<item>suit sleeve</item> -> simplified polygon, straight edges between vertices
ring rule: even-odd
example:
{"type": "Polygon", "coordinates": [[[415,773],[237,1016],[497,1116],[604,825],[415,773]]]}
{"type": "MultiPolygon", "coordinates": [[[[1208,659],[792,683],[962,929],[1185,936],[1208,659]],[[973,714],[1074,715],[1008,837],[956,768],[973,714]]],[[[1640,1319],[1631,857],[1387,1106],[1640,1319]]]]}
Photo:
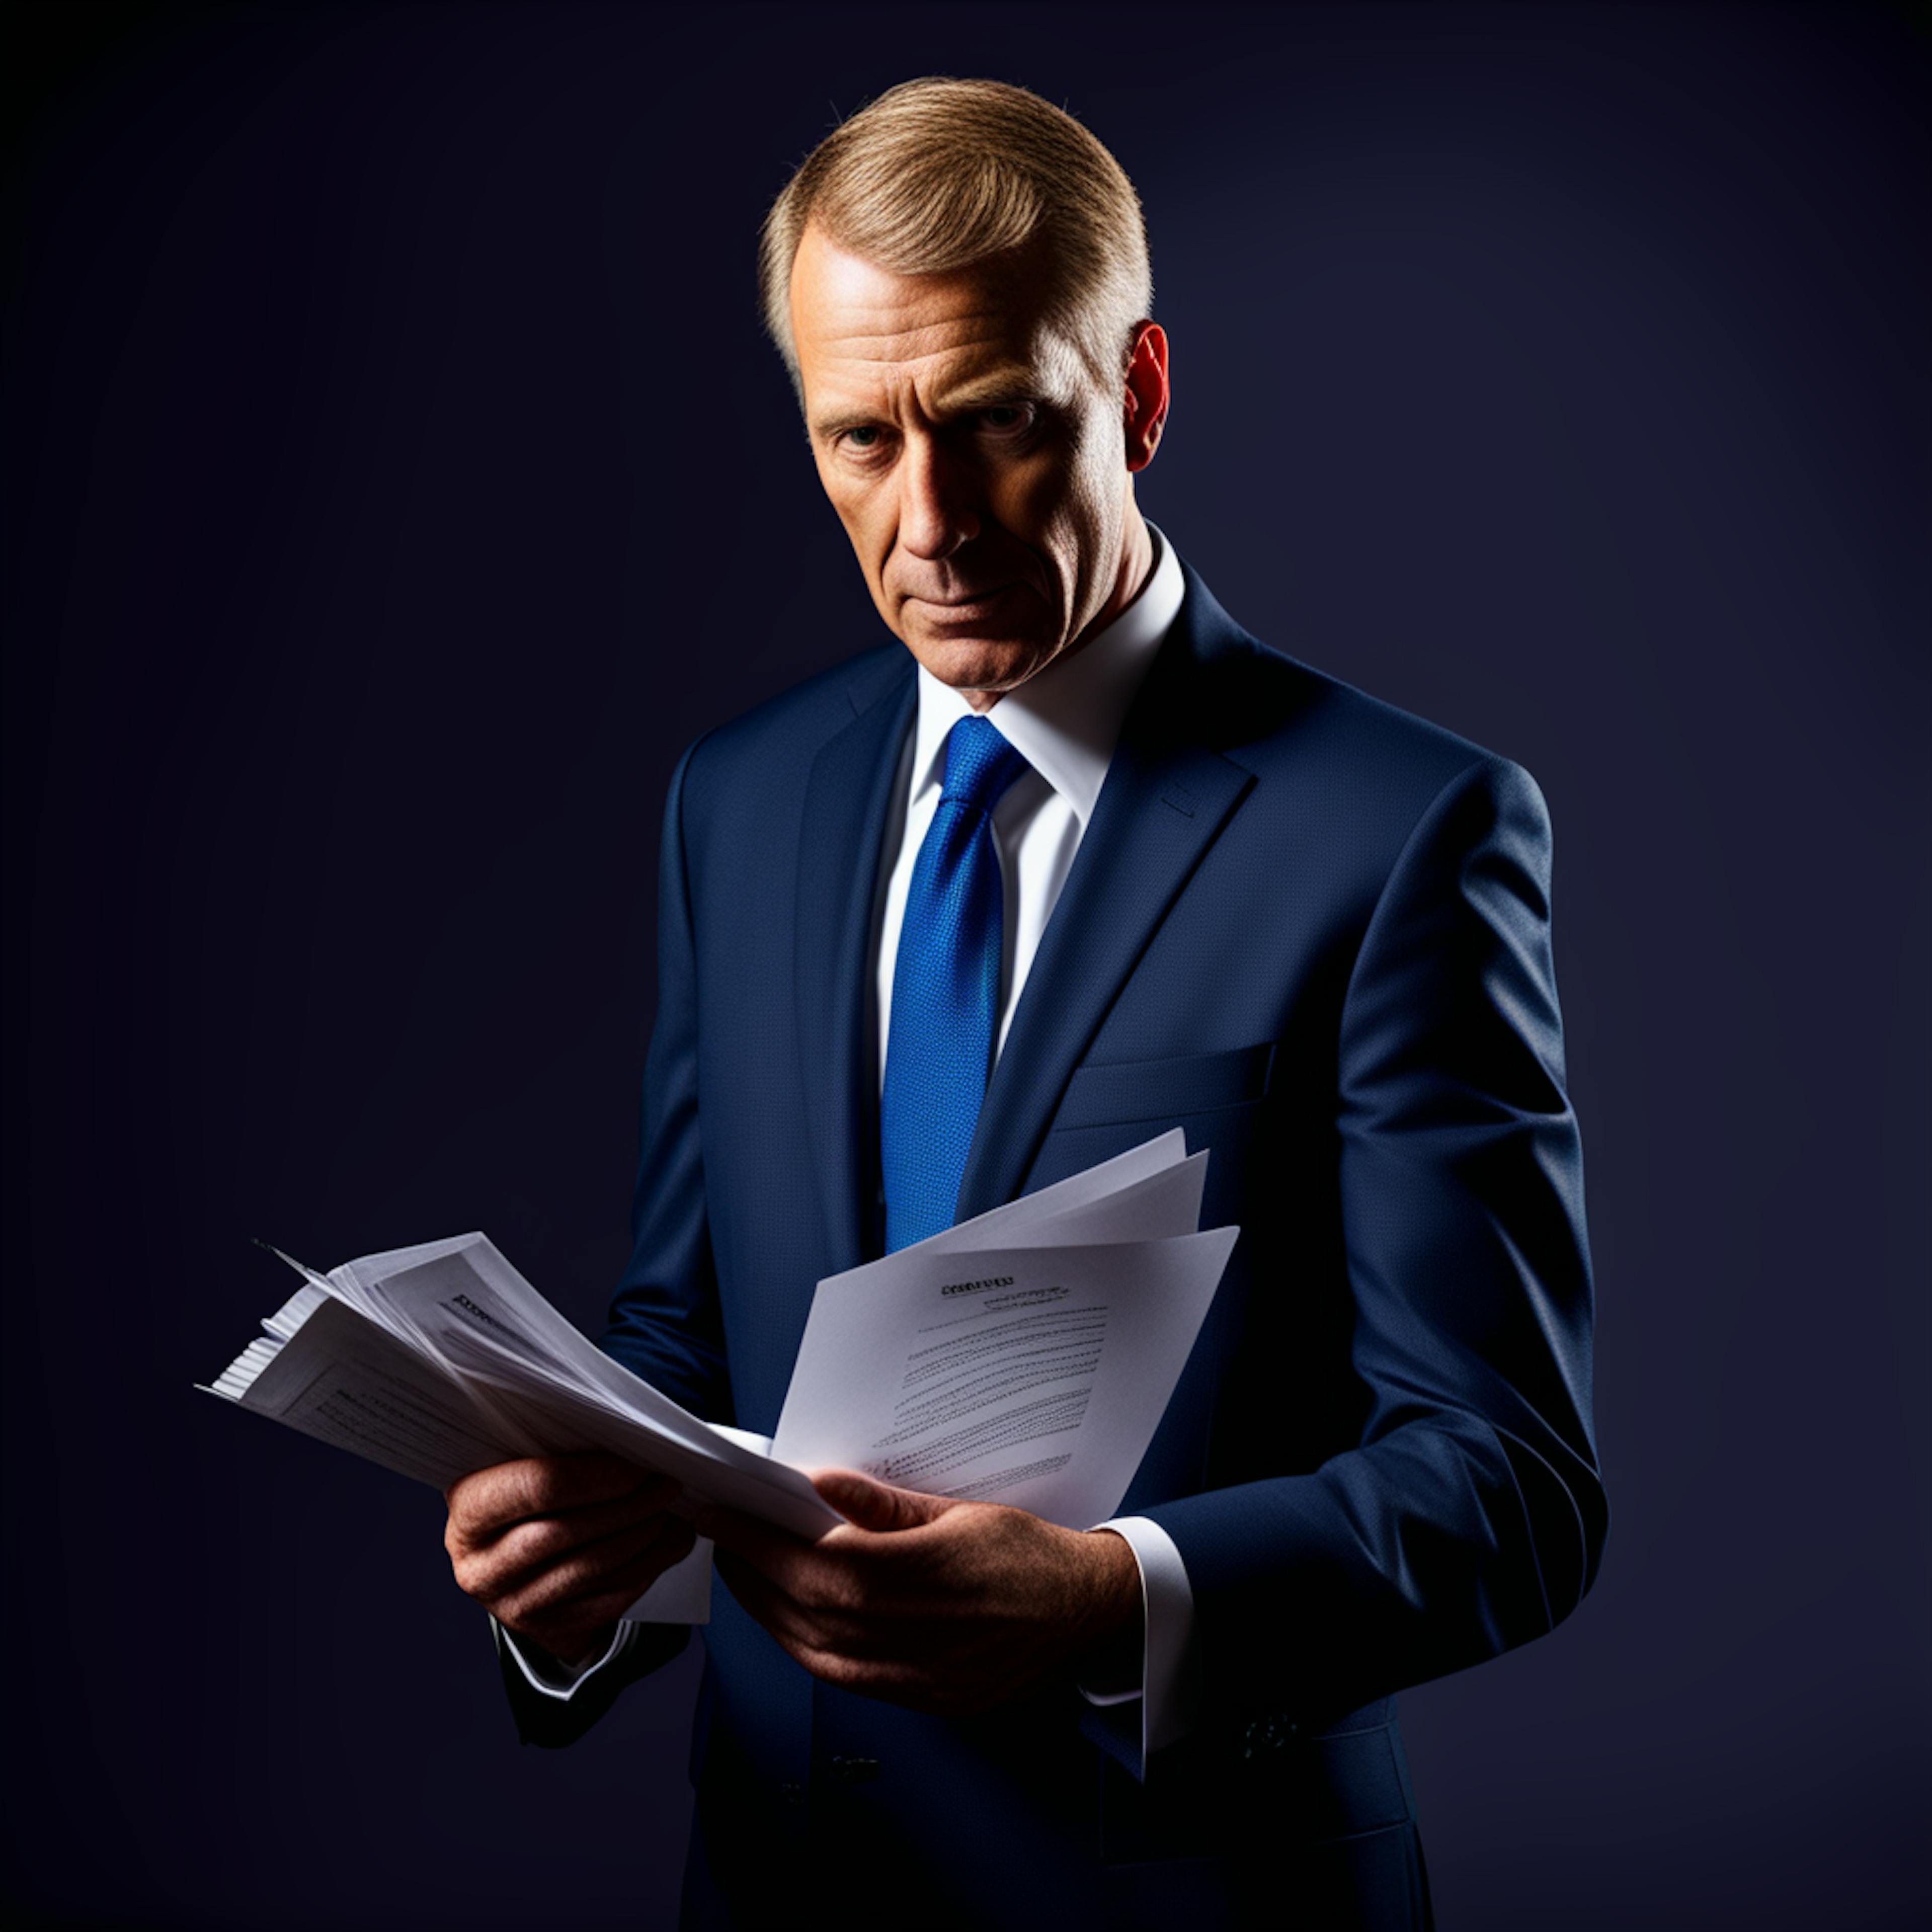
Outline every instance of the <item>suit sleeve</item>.
{"type": "Polygon", "coordinates": [[[1592,1301],[1577,1126],[1568,1100],[1550,940],[1550,833],[1543,799],[1526,772],[1487,759],[1459,773],[1422,814],[1388,877],[1357,953],[1341,1013],[1337,1067],[1340,1203],[1354,1321],[1351,1359],[1370,1398],[1359,1443],[1313,1471],[1248,1483],[1147,1509],[1181,1550],[1193,1592],[1203,1720],[1239,1725],[1264,1711],[1317,1720],[1486,1658],[1546,1631],[1576,1606],[1594,1578],[1607,1521],[1592,1442],[1590,1386],[1592,1301]]]}
{"type": "MultiPolygon", "coordinates": [[[[706,1220],[698,1087],[698,994],[684,822],[685,782],[696,745],[680,760],[670,784],[664,820],[658,880],[658,1005],[644,1076],[639,1170],[632,1207],[632,1253],[598,1346],[680,1404],[709,1420],[730,1420],[730,1399],[706,1220]]],[[[679,1655],[689,1639],[686,1626],[639,1625],[605,1662],[566,1688],[540,1690],[520,1666],[500,1628],[496,1633],[502,1680],[522,1742],[554,1748],[573,1743],[608,1710],[622,1688],[679,1655]]]]}
{"type": "Polygon", "coordinates": [[[685,820],[686,780],[698,745],[686,752],[672,778],[664,817],[658,878],[658,1004],[644,1082],[639,1169],[632,1201],[632,1255],[614,1299],[599,1346],[682,1406],[707,1420],[730,1423],[734,1418],[707,1217],[699,1094],[699,992],[685,820]]]}

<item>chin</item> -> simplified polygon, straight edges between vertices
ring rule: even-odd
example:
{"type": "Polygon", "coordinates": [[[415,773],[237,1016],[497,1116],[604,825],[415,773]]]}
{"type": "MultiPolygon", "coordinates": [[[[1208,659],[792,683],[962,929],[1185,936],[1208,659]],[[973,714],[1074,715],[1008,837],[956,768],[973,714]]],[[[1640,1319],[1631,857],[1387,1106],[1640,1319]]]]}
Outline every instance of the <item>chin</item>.
{"type": "Polygon", "coordinates": [[[961,691],[1005,691],[1023,682],[1049,662],[1054,653],[1053,645],[1042,641],[958,638],[916,638],[905,640],[916,660],[942,682],[961,691]]]}

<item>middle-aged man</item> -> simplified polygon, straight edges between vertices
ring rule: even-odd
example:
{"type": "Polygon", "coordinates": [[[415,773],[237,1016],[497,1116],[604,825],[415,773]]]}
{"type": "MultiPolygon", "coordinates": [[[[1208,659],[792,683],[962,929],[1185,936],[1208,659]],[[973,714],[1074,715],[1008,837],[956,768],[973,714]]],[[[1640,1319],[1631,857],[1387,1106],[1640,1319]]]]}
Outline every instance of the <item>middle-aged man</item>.
{"type": "MultiPolygon", "coordinates": [[[[688,1924],[1424,1925],[1427,1894],[1391,1693],[1546,1632],[1589,1587],[1606,1523],[1591,1434],[1589,1270],[1549,946],[1547,820],[1534,784],[1515,766],[1270,651],[1243,632],[1136,508],[1134,482],[1162,439],[1169,386],[1137,198],[1112,157],[1070,116],[1015,87],[930,80],[897,87],[836,130],[802,164],[767,220],[761,262],[769,324],[795,376],[813,456],[893,644],[860,656],[699,740],[671,779],[660,866],[659,1006],[646,1069],[634,1252],[603,1346],[698,1414],[770,1432],[817,1281],[1180,1126],[1210,1155],[1203,1222],[1244,1231],[1205,1328],[1117,1522],[1080,1533],[996,1504],[924,1498],[839,1472],[820,1482],[849,1522],[811,1546],[729,1515],[701,1516],[722,1574],[693,1752],[699,1810],[683,1908],[688,1924]]],[[[497,1618],[507,1682],[526,1739],[567,1744],[686,1636],[616,1620],[692,1540],[669,1484],[598,1456],[530,1460],[477,1472],[451,1491],[448,1544],[460,1582],[497,1618]]]]}

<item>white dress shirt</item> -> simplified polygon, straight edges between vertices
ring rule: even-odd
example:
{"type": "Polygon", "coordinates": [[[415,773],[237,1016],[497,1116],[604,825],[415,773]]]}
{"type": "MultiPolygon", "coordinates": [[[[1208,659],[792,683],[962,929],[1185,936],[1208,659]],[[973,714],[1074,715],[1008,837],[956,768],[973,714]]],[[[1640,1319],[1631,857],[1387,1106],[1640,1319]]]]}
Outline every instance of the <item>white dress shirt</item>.
{"type": "MultiPolygon", "coordinates": [[[[984,716],[1026,759],[1028,767],[996,806],[991,821],[1004,886],[1003,962],[994,1057],[1001,1050],[1034,958],[1099,797],[1127,712],[1182,601],[1184,580],[1173,548],[1150,524],[1155,562],[1135,601],[1102,631],[1001,698],[984,716]]],[[[888,1049],[892,988],[908,893],[918,852],[940,801],[946,735],[961,718],[974,715],[961,694],[920,667],[916,721],[901,756],[900,773],[880,853],[880,886],[874,908],[874,986],[881,1080],[888,1049]]],[[[1172,1540],[1150,1520],[1129,1516],[1096,1526],[1118,1532],[1132,1550],[1140,1571],[1145,1630],[1141,1684],[1127,1689],[1082,1690],[1096,1705],[1140,1705],[1138,1760],[1185,1734],[1192,1722],[1190,1660],[1193,1601],[1184,1566],[1172,1540]]],[[[511,1651],[534,1688],[550,1696],[566,1696],[626,1647],[633,1626],[622,1624],[605,1654],[573,1670],[537,1666],[513,1640],[511,1651]]]]}

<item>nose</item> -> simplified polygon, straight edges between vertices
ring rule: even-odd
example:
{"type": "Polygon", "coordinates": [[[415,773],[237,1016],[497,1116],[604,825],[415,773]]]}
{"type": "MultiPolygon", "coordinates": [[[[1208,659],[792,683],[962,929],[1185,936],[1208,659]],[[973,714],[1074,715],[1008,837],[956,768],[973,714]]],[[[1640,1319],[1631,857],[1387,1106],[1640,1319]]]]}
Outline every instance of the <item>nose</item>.
{"type": "Polygon", "coordinates": [[[945,562],[980,533],[978,484],[973,466],[947,449],[941,439],[928,435],[909,437],[898,468],[900,488],[899,539],[902,548],[925,561],[945,562]]]}

